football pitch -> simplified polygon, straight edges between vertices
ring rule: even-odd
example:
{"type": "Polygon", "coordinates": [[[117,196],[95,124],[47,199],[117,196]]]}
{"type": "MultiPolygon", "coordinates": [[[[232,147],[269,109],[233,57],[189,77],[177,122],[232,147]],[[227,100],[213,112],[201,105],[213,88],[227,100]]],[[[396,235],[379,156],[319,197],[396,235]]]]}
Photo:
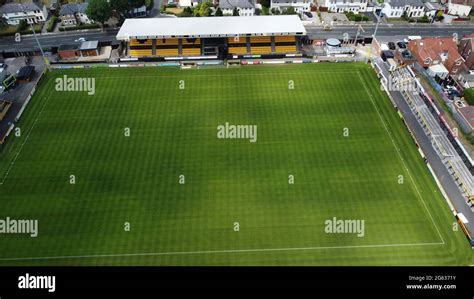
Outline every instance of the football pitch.
{"type": "Polygon", "coordinates": [[[409,134],[385,93],[381,91],[377,77],[369,65],[352,63],[273,66],[254,66],[224,69],[102,68],[52,71],[45,77],[18,125],[21,131],[18,137],[12,135],[0,155],[0,219],[38,219],[38,237],[16,234],[0,235],[0,265],[463,265],[474,264],[474,254],[461,231],[452,231],[455,220],[409,134]],[[56,90],[56,78],[95,78],[95,94],[56,90]],[[218,127],[227,124],[256,126],[255,142],[245,138],[218,138],[218,127]],[[336,220],[364,221],[364,233],[328,231],[327,222],[336,220]]]}

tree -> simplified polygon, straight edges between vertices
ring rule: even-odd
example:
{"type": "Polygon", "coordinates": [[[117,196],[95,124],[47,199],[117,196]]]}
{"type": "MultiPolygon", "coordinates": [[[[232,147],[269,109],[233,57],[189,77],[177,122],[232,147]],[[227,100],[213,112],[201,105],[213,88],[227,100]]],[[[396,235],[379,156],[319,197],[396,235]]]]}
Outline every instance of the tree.
{"type": "Polygon", "coordinates": [[[294,8],[295,7],[289,7],[285,9],[282,14],[287,15],[291,15],[296,14],[296,12],[294,8]]]}
{"type": "Polygon", "coordinates": [[[219,8],[221,7],[218,7],[215,13],[215,16],[223,16],[223,13],[221,9],[219,8]]]}
{"type": "Polygon", "coordinates": [[[4,28],[8,27],[8,24],[6,20],[3,16],[0,16],[0,29],[4,29],[4,28]]]}
{"type": "Polygon", "coordinates": [[[435,19],[439,21],[442,21],[444,18],[443,11],[439,11],[436,13],[436,17],[435,19]]]}
{"type": "Polygon", "coordinates": [[[179,17],[191,17],[193,15],[193,11],[191,7],[185,7],[181,13],[180,12],[179,17]]]}
{"type": "Polygon", "coordinates": [[[232,15],[235,16],[239,16],[240,15],[238,10],[237,7],[234,7],[232,15]]]}
{"type": "Polygon", "coordinates": [[[130,6],[133,8],[138,8],[144,5],[145,4],[145,0],[129,0],[130,6]]]}
{"type": "Polygon", "coordinates": [[[204,3],[200,3],[195,7],[194,11],[194,15],[197,17],[202,16],[206,17],[211,15],[211,7],[212,5],[208,2],[202,2],[204,3]]]}
{"type": "Polygon", "coordinates": [[[267,8],[271,7],[270,6],[270,0],[261,0],[259,1],[262,6],[262,7],[267,8]]]}
{"type": "Polygon", "coordinates": [[[27,23],[26,19],[22,19],[22,21],[21,19],[17,28],[17,32],[21,32],[25,31],[28,27],[28,23],[27,23]]]}
{"type": "Polygon", "coordinates": [[[110,0],[110,5],[111,9],[122,15],[123,14],[125,14],[131,7],[131,6],[128,0],[110,0]]]}
{"type": "Polygon", "coordinates": [[[87,8],[86,13],[90,19],[91,19],[101,24],[101,25],[103,29],[104,24],[111,16],[111,8],[107,0],[90,0],[89,4],[87,8]]]}

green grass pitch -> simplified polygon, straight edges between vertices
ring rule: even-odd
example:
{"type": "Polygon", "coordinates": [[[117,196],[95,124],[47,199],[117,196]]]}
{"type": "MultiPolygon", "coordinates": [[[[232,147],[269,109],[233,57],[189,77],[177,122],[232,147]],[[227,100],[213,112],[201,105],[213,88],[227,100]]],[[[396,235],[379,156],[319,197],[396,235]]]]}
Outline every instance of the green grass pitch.
{"type": "Polygon", "coordinates": [[[11,137],[0,156],[0,218],[39,219],[39,235],[35,238],[23,235],[0,235],[0,265],[465,265],[474,263],[473,252],[462,233],[453,231],[454,218],[403,124],[386,95],[380,89],[378,80],[369,65],[345,63],[246,67],[230,69],[195,69],[187,70],[151,68],[66,70],[50,72],[43,81],[19,124],[21,137],[11,137]],[[223,123],[257,125],[258,138],[256,144],[244,139],[217,139],[217,126],[223,123]],[[95,95],[89,96],[84,92],[63,92],[55,90],[55,77],[96,77],[95,95]],[[332,218],[365,220],[365,235],[325,233],[325,221],[332,218]],[[349,137],[343,137],[343,128],[349,128],[349,137]],[[179,184],[179,175],[185,175],[185,184],[179,184]],[[234,231],[234,222],[239,222],[240,231],[234,231]],[[287,182],[290,175],[294,175],[294,185],[287,182]],[[130,137],[124,136],[125,128],[130,128],[130,137]],[[70,175],[75,175],[76,183],[70,184],[70,175]],[[125,222],[130,223],[130,231],[125,231],[125,222]],[[403,175],[403,185],[397,181],[403,175]]]}

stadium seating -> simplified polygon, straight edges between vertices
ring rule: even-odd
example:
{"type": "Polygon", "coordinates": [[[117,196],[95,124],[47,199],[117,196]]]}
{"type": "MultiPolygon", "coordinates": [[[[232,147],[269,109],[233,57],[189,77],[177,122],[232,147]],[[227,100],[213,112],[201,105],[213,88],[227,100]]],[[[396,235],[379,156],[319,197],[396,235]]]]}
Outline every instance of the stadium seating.
{"type": "Polygon", "coordinates": [[[150,49],[130,49],[130,56],[135,57],[145,57],[152,56],[152,50],[150,49]]]}
{"type": "Polygon", "coordinates": [[[245,37],[229,37],[227,40],[228,44],[245,44],[247,42],[247,38],[245,37]]]}
{"type": "Polygon", "coordinates": [[[201,55],[201,49],[199,48],[183,48],[182,51],[182,55],[185,56],[197,56],[201,55]]]}
{"type": "Polygon", "coordinates": [[[179,40],[175,38],[173,39],[156,39],[156,45],[178,45],[179,40]]]}
{"type": "Polygon", "coordinates": [[[247,48],[245,47],[229,47],[228,53],[229,52],[231,54],[239,54],[237,55],[247,54],[247,48]]]}
{"type": "Polygon", "coordinates": [[[296,40],[295,36],[275,36],[275,43],[284,42],[295,42],[296,40]]]}
{"type": "Polygon", "coordinates": [[[254,54],[269,54],[273,51],[272,50],[271,46],[259,46],[253,47],[252,45],[251,49],[251,53],[254,54]]]}
{"type": "Polygon", "coordinates": [[[156,49],[156,55],[159,56],[178,56],[178,49],[176,48],[174,49],[156,49]]]}
{"type": "Polygon", "coordinates": [[[145,40],[132,39],[130,42],[130,46],[143,46],[147,45],[151,46],[152,45],[152,41],[151,39],[145,40]]]}
{"type": "Polygon", "coordinates": [[[271,37],[267,36],[259,36],[255,37],[251,37],[250,40],[251,43],[270,43],[271,41],[271,37]]]}
{"type": "Polygon", "coordinates": [[[201,44],[201,40],[199,38],[193,39],[189,39],[189,40],[184,38],[182,40],[181,38],[182,45],[199,45],[201,44]]]}
{"type": "Polygon", "coordinates": [[[283,54],[288,53],[296,53],[297,51],[296,46],[294,45],[292,46],[276,46],[275,49],[275,53],[283,54]]]}

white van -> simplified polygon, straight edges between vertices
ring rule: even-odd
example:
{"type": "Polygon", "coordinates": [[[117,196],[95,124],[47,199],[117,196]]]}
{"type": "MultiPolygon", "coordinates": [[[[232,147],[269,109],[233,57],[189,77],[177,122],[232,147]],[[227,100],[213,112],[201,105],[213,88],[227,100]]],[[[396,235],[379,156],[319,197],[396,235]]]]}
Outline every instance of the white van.
{"type": "Polygon", "coordinates": [[[419,40],[423,38],[420,36],[409,36],[406,38],[410,41],[415,40],[419,40]]]}

